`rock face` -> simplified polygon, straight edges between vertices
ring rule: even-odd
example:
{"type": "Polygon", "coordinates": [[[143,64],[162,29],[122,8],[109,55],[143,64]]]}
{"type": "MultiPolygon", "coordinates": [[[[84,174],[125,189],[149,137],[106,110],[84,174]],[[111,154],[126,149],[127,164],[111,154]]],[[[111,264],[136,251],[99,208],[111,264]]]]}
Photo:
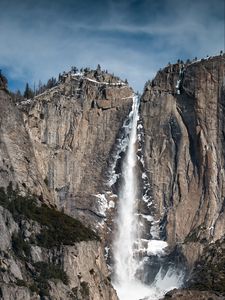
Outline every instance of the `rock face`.
{"type": "Polygon", "coordinates": [[[177,251],[184,256],[189,272],[186,285],[187,290],[176,290],[167,294],[165,299],[224,299],[225,274],[224,267],[224,243],[223,239],[225,227],[224,204],[224,173],[225,169],[224,160],[224,121],[225,91],[224,84],[225,56],[219,56],[187,64],[179,64],[171,65],[158,72],[154,80],[147,83],[141,101],[141,115],[145,132],[144,155],[147,172],[150,183],[150,193],[153,200],[155,217],[161,225],[161,234],[169,243],[172,248],[176,246],[177,251]]]}
{"type": "Polygon", "coordinates": [[[225,296],[225,238],[217,241],[206,246],[199,260],[196,264],[188,283],[188,287],[192,289],[204,290],[208,290],[208,291],[212,290],[222,294],[225,296]]]}
{"type": "MultiPolygon", "coordinates": [[[[119,175],[126,146],[117,144],[122,142],[125,136],[127,125],[125,121],[131,109],[133,93],[132,88],[117,78],[98,69],[94,71],[87,70],[83,73],[69,72],[62,75],[57,85],[31,99],[14,104],[7,89],[7,81],[0,75],[0,187],[7,189],[8,195],[6,200],[4,192],[0,188],[0,299],[40,299],[117,300],[116,294],[111,285],[101,243],[95,232],[110,244],[117,198],[115,194],[121,181],[116,179],[109,187],[107,175],[110,169],[113,177],[119,175]],[[35,208],[24,198],[29,192],[35,195],[35,208]],[[67,215],[75,217],[94,230],[84,229],[82,224],[67,215]],[[17,186],[23,195],[12,196],[12,186],[15,191],[17,186]],[[114,155],[116,159],[114,166],[111,159],[114,155]],[[121,131],[122,123],[126,126],[121,131]]],[[[225,175],[224,130],[225,120],[224,55],[192,63],[170,65],[158,73],[153,81],[147,83],[141,101],[137,148],[139,164],[135,167],[140,180],[140,198],[153,200],[151,205],[145,201],[138,208],[146,231],[144,239],[154,238],[154,231],[160,227],[161,238],[167,240],[169,244],[167,251],[183,265],[184,260],[190,272],[187,282],[188,290],[175,290],[166,295],[166,299],[223,299],[223,297],[211,292],[225,293],[225,270],[217,262],[224,262],[224,247],[225,215],[224,205],[225,193],[224,179],[225,175]],[[153,218],[147,219],[142,217],[149,214],[153,218]]]]}
{"type": "MultiPolygon", "coordinates": [[[[18,187],[23,196],[29,193],[37,196],[36,200],[38,207],[44,203],[50,207],[54,207],[83,221],[86,226],[90,226],[96,231],[103,235],[103,226],[99,226],[106,219],[107,199],[102,197],[108,180],[107,175],[111,153],[120,129],[132,106],[133,91],[128,85],[112,75],[99,70],[93,71],[87,70],[83,73],[68,72],[62,75],[57,85],[32,99],[20,102],[15,105],[7,89],[7,81],[1,76],[0,81],[0,187],[4,187],[8,192],[18,187]]],[[[99,240],[84,237],[86,228],[79,239],[75,238],[83,224],[62,233],[57,230],[67,224],[73,224],[73,221],[51,224],[51,217],[60,219],[60,215],[54,216],[49,212],[40,211],[41,220],[36,213],[39,208],[33,209],[28,204],[20,203],[22,196],[18,195],[15,209],[13,200],[9,197],[6,205],[3,191],[1,189],[0,198],[0,215],[1,237],[0,254],[1,282],[0,299],[38,299],[117,300],[116,294],[111,285],[104,257],[102,244],[99,240]],[[68,243],[65,239],[70,238],[72,233],[76,240],[68,243]],[[54,244],[57,239],[59,244],[54,244]]]]}
{"type": "Polygon", "coordinates": [[[178,299],[181,300],[189,300],[193,299],[194,300],[224,300],[224,297],[211,292],[200,292],[196,290],[174,290],[168,293],[167,293],[164,299],[165,300],[173,299],[174,300],[178,299]]]}
{"type": "Polygon", "coordinates": [[[185,256],[189,267],[191,268],[209,242],[215,241],[224,235],[225,225],[224,198],[225,194],[224,185],[225,174],[224,153],[224,115],[225,111],[224,86],[224,56],[219,56],[185,65],[179,64],[171,65],[158,72],[154,80],[146,84],[144,93],[141,100],[141,112],[145,133],[145,141],[144,152],[147,171],[151,186],[151,192],[155,205],[155,217],[161,221],[163,235],[166,236],[170,245],[178,245],[185,256]]]}
{"type": "Polygon", "coordinates": [[[96,195],[104,191],[104,186],[108,179],[106,175],[110,154],[121,126],[131,108],[133,91],[127,85],[111,75],[101,72],[89,71],[83,74],[64,74],[60,83],[55,87],[35,97],[34,101],[25,101],[19,106],[23,111],[24,122],[32,144],[32,148],[35,154],[35,158],[38,163],[37,168],[56,206],[70,214],[83,220],[87,223],[96,226],[96,222],[100,222],[105,216],[98,204],[99,199],[96,195]]]}
{"type": "Polygon", "coordinates": [[[93,300],[118,300],[116,294],[110,283],[109,274],[105,261],[101,243],[95,234],[70,217],[46,206],[36,206],[33,199],[28,199],[19,195],[15,192],[11,192],[6,195],[1,188],[0,195],[0,224],[1,232],[0,255],[0,299],[38,299],[47,299],[58,300],[62,299],[93,300]]]}
{"type": "Polygon", "coordinates": [[[7,187],[11,181],[14,185],[18,184],[21,190],[26,190],[28,189],[37,195],[45,194],[45,200],[50,200],[49,192],[38,170],[38,167],[31,141],[24,125],[21,113],[12,101],[8,92],[4,89],[0,89],[0,154],[0,186],[7,187]]]}

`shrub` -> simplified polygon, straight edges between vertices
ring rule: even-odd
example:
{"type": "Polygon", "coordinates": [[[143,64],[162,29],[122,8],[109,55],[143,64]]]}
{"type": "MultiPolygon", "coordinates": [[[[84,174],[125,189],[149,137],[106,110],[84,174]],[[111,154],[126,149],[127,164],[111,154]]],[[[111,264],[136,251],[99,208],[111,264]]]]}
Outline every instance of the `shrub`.
{"type": "Polygon", "coordinates": [[[29,195],[25,197],[19,194],[18,191],[13,191],[12,184],[8,186],[6,194],[4,189],[0,187],[0,205],[9,210],[12,214],[15,220],[18,222],[25,218],[29,220],[33,220],[37,222],[44,227],[41,232],[37,237],[38,244],[43,247],[50,248],[54,246],[67,245],[72,245],[76,242],[91,240],[99,240],[99,236],[90,229],[85,227],[81,222],[55,209],[51,208],[44,204],[41,206],[37,206],[35,197],[29,195]]]}
{"type": "Polygon", "coordinates": [[[45,282],[50,279],[58,279],[62,281],[65,285],[67,285],[69,281],[67,275],[61,267],[60,269],[60,266],[44,262],[38,262],[34,264],[34,266],[38,275],[37,279],[39,283],[40,282],[45,282]]]}
{"type": "Polygon", "coordinates": [[[29,257],[30,257],[31,249],[31,247],[29,243],[25,241],[24,240],[21,232],[17,233],[19,234],[13,234],[12,239],[12,248],[17,257],[19,257],[21,259],[25,259],[29,257]]]}

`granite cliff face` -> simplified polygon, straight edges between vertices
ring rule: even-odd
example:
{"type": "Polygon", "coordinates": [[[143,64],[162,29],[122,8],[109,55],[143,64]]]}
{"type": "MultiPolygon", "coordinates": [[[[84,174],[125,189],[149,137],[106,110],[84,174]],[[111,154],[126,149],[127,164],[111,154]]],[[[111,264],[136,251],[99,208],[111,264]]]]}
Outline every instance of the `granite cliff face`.
{"type": "Polygon", "coordinates": [[[37,169],[56,206],[69,214],[84,220],[88,224],[95,226],[105,218],[105,212],[97,196],[102,193],[108,179],[106,175],[109,165],[110,154],[115,143],[116,138],[124,120],[131,109],[133,90],[117,78],[106,73],[94,71],[89,71],[82,74],[67,73],[63,75],[60,84],[38,96],[33,100],[23,102],[19,107],[24,111],[23,115],[25,126],[30,138],[36,161],[38,162],[37,169]]]}
{"type": "Polygon", "coordinates": [[[30,189],[34,194],[39,195],[44,194],[46,195],[45,199],[46,201],[50,200],[50,196],[45,184],[38,170],[35,156],[31,141],[24,125],[22,115],[15,105],[12,101],[10,95],[6,89],[6,85],[0,80],[0,109],[1,113],[0,124],[0,186],[7,187],[11,181],[14,185],[18,184],[22,190],[30,189]]]}
{"type": "Polygon", "coordinates": [[[147,172],[151,187],[150,190],[154,205],[155,216],[161,224],[161,233],[167,240],[171,247],[177,246],[186,259],[188,267],[191,271],[195,263],[200,260],[203,249],[207,249],[208,245],[224,237],[225,224],[224,199],[225,193],[224,186],[225,172],[224,149],[224,127],[225,99],[224,74],[225,68],[223,55],[187,64],[180,64],[171,65],[158,72],[154,80],[147,83],[141,101],[141,115],[143,122],[145,134],[144,153],[147,172]]]}
{"type": "MultiPolygon", "coordinates": [[[[116,294],[111,285],[102,246],[110,247],[113,234],[113,221],[116,212],[118,187],[121,183],[121,166],[126,148],[122,141],[130,136],[126,131],[127,120],[132,104],[133,90],[118,78],[100,70],[91,71],[86,69],[83,73],[71,72],[63,74],[56,86],[30,99],[14,104],[7,89],[7,80],[0,75],[0,187],[5,188],[0,190],[0,226],[2,230],[0,248],[0,299],[54,299],[117,300],[116,294]],[[82,223],[93,230],[83,228],[82,223]],[[56,219],[62,225],[56,226],[56,219]],[[63,228],[55,232],[53,228],[63,228]],[[78,223],[73,217],[83,222],[78,223]]],[[[166,299],[223,299],[225,281],[224,269],[215,263],[224,260],[224,240],[225,220],[224,201],[225,197],[224,124],[225,107],[224,74],[224,55],[191,63],[170,65],[158,72],[154,80],[146,84],[141,100],[137,134],[138,138],[137,146],[138,160],[135,170],[139,178],[139,198],[143,200],[138,207],[140,221],[145,229],[143,237],[145,241],[153,238],[154,230],[160,228],[160,239],[168,241],[169,263],[176,257],[177,263],[184,264],[188,271],[187,286],[189,290],[175,290],[166,295],[166,299]]],[[[158,266],[145,277],[154,277],[158,266]]]]}
{"type": "Polygon", "coordinates": [[[104,258],[103,245],[97,237],[94,232],[79,236],[79,228],[83,228],[81,224],[72,228],[73,221],[65,216],[63,212],[81,220],[87,226],[91,227],[103,237],[108,200],[100,196],[108,182],[107,174],[112,151],[121,126],[131,109],[133,92],[129,86],[118,78],[100,70],[93,71],[87,70],[83,73],[65,72],[56,86],[31,99],[15,104],[7,90],[7,81],[1,75],[0,86],[0,112],[1,116],[0,143],[0,185],[5,190],[1,190],[0,201],[1,214],[0,218],[2,231],[1,238],[1,286],[0,295],[1,299],[97,299],[116,300],[117,296],[110,283],[108,270],[104,258]],[[32,201],[36,208],[29,208],[35,215],[30,215],[26,209],[29,205],[24,197],[28,194],[36,195],[32,201]],[[64,240],[64,236],[70,237],[74,234],[74,240],[64,240]],[[10,193],[17,193],[14,200],[10,198],[10,193]],[[54,229],[62,227],[65,232],[60,232],[54,229]],[[53,208],[45,208],[44,203],[53,208]],[[43,210],[50,209],[46,214],[43,210]],[[63,223],[56,223],[61,219],[63,223]]]}
{"type": "Polygon", "coordinates": [[[62,299],[93,300],[117,300],[116,294],[110,283],[108,270],[105,262],[101,243],[97,235],[89,229],[85,228],[83,224],[60,212],[47,206],[40,206],[35,198],[21,196],[9,186],[6,194],[2,188],[0,190],[0,226],[1,230],[0,243],[0,299],[38,299],[51,299],[58,300],[62,299]]]}

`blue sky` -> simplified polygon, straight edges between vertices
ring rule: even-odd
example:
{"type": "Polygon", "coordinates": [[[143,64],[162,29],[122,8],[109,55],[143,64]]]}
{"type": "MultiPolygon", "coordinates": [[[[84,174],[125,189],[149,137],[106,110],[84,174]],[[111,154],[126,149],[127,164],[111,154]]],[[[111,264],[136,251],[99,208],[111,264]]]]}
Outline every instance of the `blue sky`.
{"type": "Polygon", "coordinates": [[[65,70],[69,70],[71,66],[95,68],[98,63],[105,69],[119,76],[123,79],[127,78],[130,84],[137,90],[142,91],[145,82],[149,79],[153,78],[158,69],[165,66],[169,62],[176,62],[178,58],[184,59],[218,54],[220,50],[224,50],[224,0],[132,0],[128,1],[122,0],[6,0],[0,0],[0,67],[9,79],[9,85],[12,90],[24,88],[26,82],[32,83],[44,82],[49,78],[65,70]]]}

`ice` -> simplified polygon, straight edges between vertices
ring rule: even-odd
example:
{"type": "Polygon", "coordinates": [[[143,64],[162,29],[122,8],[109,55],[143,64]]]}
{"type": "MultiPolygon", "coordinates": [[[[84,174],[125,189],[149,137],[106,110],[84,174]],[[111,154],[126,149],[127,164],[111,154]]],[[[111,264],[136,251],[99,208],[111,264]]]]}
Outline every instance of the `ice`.
{"type": "Polygon", "coordinates": [[[88,77],[83,77],[83,79],[87,79],[85,80],[98,84],[103,85],[118,86],[125,86],[128,84],[124,84],[126,83],[120,81],[115,83],[112,83],[100,81],[95,80],[88,77]]]}
{"type": "Polygon", "coordinates": [[[29,104],[33,101],[30,99],[22,101],[19,103],[17,104],[25,105],[29,104]]]}
{"type": "MultiPolygon", "coordinates": [[[[137,148],[137,141],[142,141],[144,135],[136,130],[142,130],[143,126],[140,122],[138,114],[137,98],[134,98],[133,109],[128,118],[124,123],[122,130],[124,134],[117,141],[117,148],[114,154],[114,159],[111,165],[109,187],[122,175],[124,179],[120,187],[118,198],[118,209],[117,226],[118,230],[115,234],[115,238],[112,249],[114,261],[113,280],[112,282],[120,300],[157,300],[164,296],[165,293],[171,289],[180,287],[183,281],[184,274],[172,268],[166,269],[160,269],[152,285],[147,285],[139,280],[148,266],[150,271],[149,260],[155,256],[157,260],[161,261],[159,257],[167,255],[166,249],[168,248],[167,242],[160,239],[160,224],[159,220],[155,220],[154,215],[142,214],[138,213],[136,209],[138,200],[137,181],[138,180],[135,168],[137,160],[141,161],[145,171],[142,144],[141,142],[137,148]],[[142,233],[144,226],[144,220],[150,221],[149,228],[152,239],[144,239],[142,233]],[[126,154],[122,164],[122,174],[116,174],[116,167],[123,151],[126,154]]],[[[154,199],[150,195],[150,185],[148,179],[147,173],[143,171],[141,177],[145,192],[141,201],[145,201],[149,209],[149,213],[151,214],[154,199]]],[[[152,176],[150,169],[148,173],[152,176]]]]}
{"type": "Polygon", "coordinates": [[[111,200],[109,202],[108,208],[114,208],[115,207],[115,203],[111,200]]]}
{"type": "Polygon", "coordinates": [[[176,89],[179,89],[181,80],[177,80],[176,87],[176,89]]]}
{"type": "Polygon", "coordinates": [[[148,255],[161,255],[165,253],[164,249],[168,246],[167,242],[160,240],[151,240],[149,241],[148,242],[148,246],[147,251],[148,255]]]}
{"type": "Polygon", "coordinates": [[[106,216],[106,211],[108,208],[108,204],[105,194],[98,194],[94,196],[98,198],[98,209],[99,213],[103,216],[106,216]]]}

